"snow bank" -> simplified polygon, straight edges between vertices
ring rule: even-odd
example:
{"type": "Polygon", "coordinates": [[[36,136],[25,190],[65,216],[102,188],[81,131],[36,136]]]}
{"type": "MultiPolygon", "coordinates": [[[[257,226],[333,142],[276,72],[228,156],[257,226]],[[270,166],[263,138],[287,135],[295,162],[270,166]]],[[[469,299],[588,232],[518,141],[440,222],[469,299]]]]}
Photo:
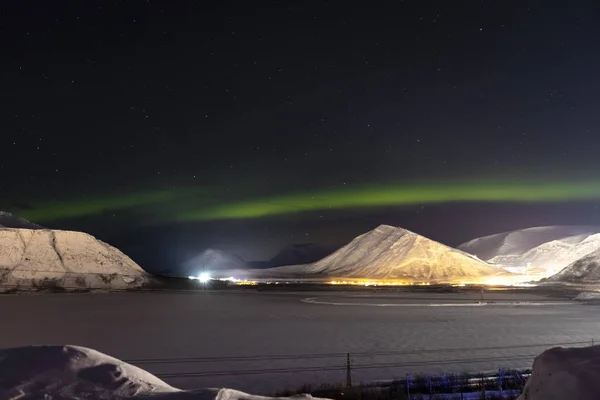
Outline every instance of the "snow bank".
{"type": "Polygon", "coordinates": [[[117,249],[87,234],[80,232],[40,229],[36,230],[28,229],[0,228],[0,286],[7,288],[19,287],[48,286],[70,288],[92,288],[121,289],[142,286],[148,282],[148,274],[132,260],[117,249]]]}
{"type": "Polygon", "coordinates": [[[596,300],[600,300],[600,292],[580,292],[573,300],[577,301],[596,300]]]}
{"type": "Polygon", "coordinates": [[[534,360],[532,376],[528,379],[522,394],[517,400],[598,400],[600,392],[600,345],[581,348],[553,348],[545,351],[534,360]]]}
{"type": "MultiPolygon", "coordinates": [[[[205,389],[194,391],[183,391],[169,385],[148,372],[117,359],[88,348],[66,345],[68,346],[32,346],[0,350],[0,399],[42,399],[65,400],[86,399],[90,400],[103,399],[151,398],[155,400],[262,400],[271,398],[251,395],[231,389],[205,389]]],[[[293,396],[297,399],[313,399],[310,395],[293,396]]]]}

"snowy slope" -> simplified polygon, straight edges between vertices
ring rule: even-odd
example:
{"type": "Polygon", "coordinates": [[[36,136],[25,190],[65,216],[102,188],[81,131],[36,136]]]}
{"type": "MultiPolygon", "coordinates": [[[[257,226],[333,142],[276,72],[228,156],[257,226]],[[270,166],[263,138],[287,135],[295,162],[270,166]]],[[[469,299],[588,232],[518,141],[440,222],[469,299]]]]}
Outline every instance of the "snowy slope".
{"type": "Polygon", "coordinates": [[[600,283],[600,246],[597,246],[596,250],[577,260],[549,278],[548,281],[561,282],[586,283],[600,283]]]}
{"type": "Polygon", "coordinates": [[[594,251],[600,247],[600,233],[587,236],[583,235],[578,235],[567,238],[569,240],[554,240],[536,247],[521,255],[511,255],[497,256],[487,261],[490,263],[500,265],[516,272],[545,275],[544,276],[553,275],[570,264],[594,251]]]}
{"type": "Polygon", "coordinates": [[[0,227],[13,228],[37,229],[41,229],[42,227],[38,225],[19,217],[13,215],[7,212],[0,211],[0,227]]]}
{"type": "Polygon", "coordinates": [[[588,226],[541,226],[500,233],[488,236],[477,238],[462,244],[458,248],[464,251],[475,255],[483,260],[488,260],[496,256],[522,254],[542,244],[556,240],[564,240],[568,241],[570,237],[584,236],[586,237],[592,234],[600,233],[600,227],[588,226]]]}
{"type": "Polygon", "coordinates": [[[538,227],[503,233],[475,239],[458,247],[462,250],[471,252],[491,264],[503,267],[513,272],[547,277],[559,271],[578,259],[600,247],[600,227],[572,226],[549,226],[545,227],[538,227]]]}
{"type": "Polygon", "coordinates": [[[137,287],[147,283],[148,279],[146,272],[128,257],[117,249],[87,234],[80,232],[41,229],[37,230],[26,229],[0,228],[0,286],[10,287],[19,286],[28,287],[40,284],[72,288],[124,288],[137,287]]]}
{"type": "Polygon", "coordinates": [[[517,400],[597,400],[600,392],[600,345],[581,348],[553,348],[545,351],[534,360],[532,375],[528,380],[521,395],[517,400]]]}
{"type": "MultiPolygon", "coordinates": [[[[32,346],[0,350],[0,399],[42,399],[65,400],[86,399],[90,400],[111,399],[150,398],[157,400],[252,400],[283,399],[251,395],[231,389],[204,389],[193,391],[183,391],[173,387],[146,371],[117,359],[88,348],[66,345],[68,346],[32,346]]],[[[294,399],[312,399],[311,395],[293,396],[294,399]]]]}
{"type": "Polygon", "coordinates": [[[386,225],[382,225],[362,235],[332,254],[317,262],[304,266],[294,266],[269,269],[265,273],[277,274],[290,273],[302,273],[306,275],[316,275],[340,278],[388,279],[414,281],[443,282],[466,280],[473,280],[505,274],[505,272],[493,267],[464,252],[449,247],[404,229],[386,225]]]}

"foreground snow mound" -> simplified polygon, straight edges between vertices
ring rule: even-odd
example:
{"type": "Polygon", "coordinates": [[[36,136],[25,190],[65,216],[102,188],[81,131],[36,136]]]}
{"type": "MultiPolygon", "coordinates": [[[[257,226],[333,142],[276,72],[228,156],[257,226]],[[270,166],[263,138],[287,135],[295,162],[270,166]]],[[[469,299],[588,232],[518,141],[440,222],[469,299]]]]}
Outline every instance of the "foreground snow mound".
{"type": "Polygon", "coordinates": [[[588,301],[595,301],[600,300],[600,292],[581,292],[572,300],[585,302],[588,301]]]}
{"type": "MultiPolygon", "coordinates": [[[[15,348],[0,350],[0,399],[39,399],[67,400],[84,399],[92,400],[105,399],[150,398],[156,400],[239,400],[262,400],[271,398],[251,395],[231,389],[206,389],[195,391],[183,391],[169,385],[146,371],[100,352],[88,348],[66,345],[68,346],[36,346],[15,348]]],[[[298,399],[313,399],[308,395],[294,397],[298,399]]]]}
{"type": "Polygon", "coordinates": [[[469,254],[449,247],[407,230],[386,225],[382,225],[362,235],[332,254],[317,262],[304,266],[273,268],[264,272],[273,274],[291,272],[339,278],[378,279],[429,282],[479,281],[485,278],[509,274],[491,266],[469,254]]]}
{"type": "Polygon", "coordinates": [[[566,267],[556,274],[547,279],[548,281],[553,282],[584,283],[600,283],[600,247],[598,249],[574,262],[566,267]]]}
{"type": "Polygon", "coordinates": [[[595,250],[600,248],[600,227],[586,226],[545,226],[543,227],[535,227],[478,238],[460,245],[459,249],[466,251],[475,255],[491,264],[505,268],[512,272],[547,277],[553,275],[573,262],[595,250]]]}
{"type": "Polygon", "coordinates": [[[0,227],[11,228],[39,229],[42,229],[42,227],[38,225],[19,217],[13,215],[7,212],[0,211],[0,227]]]}
{"type": "Polygon", "coordinates": [[[80,232],[39,229],[41,230],[0,228],[0,286],[11,288],[47,287],[107,289],[122,289],[142,286],[148,282],[148,274],[132,260],[117,249],[87,234],[80,232]]]}
{"type": "Polygon", "coordinates": [[[528,380],[521,395],[517,400],[598,400],[600,392],[600,345],[582,348],[564,348],[558,347],[547,350],[535,358],[532,375],[528,380]]]}

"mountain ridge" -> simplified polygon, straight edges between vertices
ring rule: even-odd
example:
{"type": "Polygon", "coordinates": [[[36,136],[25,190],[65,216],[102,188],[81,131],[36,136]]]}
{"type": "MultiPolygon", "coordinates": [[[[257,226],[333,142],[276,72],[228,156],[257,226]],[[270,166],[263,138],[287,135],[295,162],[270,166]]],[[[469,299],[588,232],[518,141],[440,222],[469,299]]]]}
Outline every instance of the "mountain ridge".
{"type": "Polygon", "coordinates": [[[600,227],[588,226],[541,226],[496,234],[474,239],[459,246],[463,250],[470,251],[492,265],[505,268],[512,272],[527,274],[543,278],[555,274],[573,262],[600,247],[600,227]]]}
{"type": "Polygon", "coordinates": [[[358,236],[349,243],[330,255],[314,263],[301,266],[280,267],[264,270],[264,274],[302,274],[308,276],[325,276],[335,278],[372,279],[441,282],[448,282],[469,279],[481,279],[494,276],[511,274],[493,267],[471,255],[427,238],[403,228],[383,224],[370,231],[358,236]]]}

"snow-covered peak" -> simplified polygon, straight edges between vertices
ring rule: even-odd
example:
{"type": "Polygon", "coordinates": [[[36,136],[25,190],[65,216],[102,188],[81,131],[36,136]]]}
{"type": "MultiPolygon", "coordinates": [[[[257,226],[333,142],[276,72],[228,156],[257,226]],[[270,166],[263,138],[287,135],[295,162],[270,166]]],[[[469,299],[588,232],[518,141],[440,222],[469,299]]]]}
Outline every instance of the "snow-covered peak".
{"type": "Polygon", "coordinates": [[[301,267],[296,266],[279,268],[263,271],[261,275],[290,273],[323,276],[337,278],[380,279],[404,281],[451,282],[463,280],[475,280],[507,273],[461,251],[454,249],[405,229],[386,225],[381,225],[376,228],[357,237],[349,243],[330,255],[314,263],[301,267]]]}
{"type": "Polygon", "coordinates": [[[406,229],[401,227],[397,227],[385,224],[381,224],[370,232],[367,232],[367,234],[387,234],[385,235],[394,234],[398,235],[409,234],[415,235],[417,234],[406,229]]]}
{"type": "Polygon", "coordinates": [[[329,255],[339,248],[341,246],[323,245],[315,243],[304,243],[302,244],[298,244],[287,247],[278,252],[275,256],[268,261],[261,263],[267,265],[264,267],[271,267],[304,264],[315,262],[329,255]]]}
{"type": "Polygon", "coordinates": [[[9,228],[14,228],[37,229],[41,229],[42,227],[38,225],[24,219],[16,216],[10,213],[4,211],[0,211],[0,227],[9,228]]]}

